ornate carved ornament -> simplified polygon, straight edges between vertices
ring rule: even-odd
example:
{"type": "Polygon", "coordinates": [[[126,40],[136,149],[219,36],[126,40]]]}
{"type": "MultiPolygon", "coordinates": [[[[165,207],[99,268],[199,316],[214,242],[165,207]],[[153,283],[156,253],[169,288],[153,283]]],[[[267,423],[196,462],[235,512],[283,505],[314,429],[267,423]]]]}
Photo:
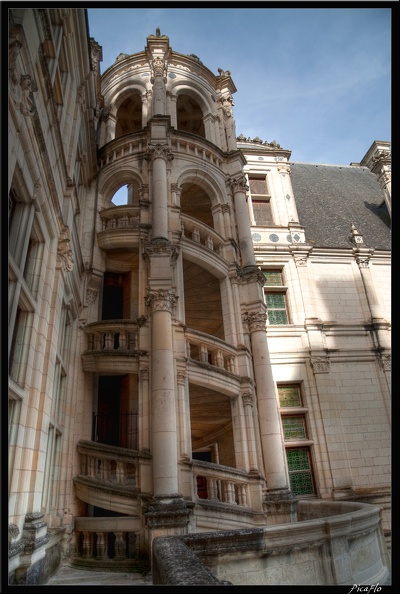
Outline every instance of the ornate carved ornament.
{"type": "Polygon", "coordinates": [[[248,324],[250,332],[259,331],[261,330],[265,332],[266,328],[266,324],[268,317],[266,312],[257,312],[249,313],[247,312],[242,315],[243,322],[248,324]]]}
{"type": "Polygon", "coordinates": [[[144,156],[145,160],[151,160],[157,158],[162,158],[166,160],[166,161],[170,161],[174,159],[172,152],[170,148],[167,144],[162,145],[160,144],[153,145],[149,144],[144,156]]]}
{"type": "Polygon", "coordinates": [[[382,355],[381,357],[381,361],[382,367],[384,371],[391,371],[391,355],[382,355]]]}
{"type": "Polygon", "coordinates": [[[20,73],[17,63],[22,45],[20,41],[15,39],[9,46],[9,70],[10,96],[13,100],[16,107],[20,110],[22,114],[28,117],[32,117],[37,112],[32,92],[38,91],[36,83],[29,74],[24,74],[20,73]]]}
{"type": "Polygon", "coordinates": [[[240,283],[245,284],[256,282],[258,282],[261,287],[263,287],[265,283],[265,277],[261,270],[256,266],[248,266],[244,268],[237,268],[237,278],[240,283]]]}
{"type": "Polygon", "coordinates": [[[170,290],[161,289],[154,291],[150,290],[148,294],[145,299],[146,306],[153,311],[166,311],[172,314],[175,310],[176,305],[178,297],[170,290]]]}
{"type": "Polygon", "coordinates": [[[330,362],[328,358],[316,357],[318,358],[311,358],[310,361],[314,374],[321,373],[329,373],[330,369],[330,362]]]}
{"type": "Polygon", "coordinates": [[[232,191],[234,193],[238,191],[245,192],[249,190],[249,186],[247,185],[247,181],[245,176],[244,174],[235,178],[231,178],[228,180],[228,184],[229,184],[232,191]]]}
{"type": "Polygon", "coordinates": [[[351,226],[351,230],[350,241],[354,244],[356,245],[364,243],[362,233],[359,232],[356,228],[354,224],[352,222],[351,226]]]}
{"type": "Polygon", "coordinates": [[[253,402],[254,398],[252,393],[248,391],[246,392],[242,392],[241,395],[243,403],[243,405],[246,405],[253,406],[253,402]]]}
{"type": "Polygon", "coordinates": [[[69,272],[73,270],[74,261],[73,258],[73,253],[70,247],[70,242],[69,231],[68,227],[64,227],[62,234],[58,242],[57,255],[63,267],[64,271],[69,272]]]}
{"type": "Polygon", "coordinates": [[[139,371],[141,379],[147,381],[149,380],[149,370],[147,367],[143,367],[142,369],[141,367],[139,371]]]}
{"type": "Polygon", "coordinates": [[[166,79],[167,73],[167,65],[166,61],[161,58],[160,56],[157,56],[153,58],[154,59],[150,62],[150,66],[152,74],[152,82],[154,82],[154,79],[158,77],[163,77],[161,78],[166,79]]]}
{"type": "Polygon", "coordinates": [[[170,256],[172,262],[176,262],[179,254],[178,248],[172,243],[168,240],[164,238],[157,238],[152,240],[145,243],[143,251],[143,257],[147,260],[152,256],[170,256]]]}
{"type": "Polygon", "coordinates": [[[357,257],[356,260],[358,267],[359,265],[360,270],[361,268],[368,269],[369,267],[370,258],[368,257],[357,257]]]}
{"type": "Polygon", "coordinates": [[[177,380],[179,384],[183,385],[185,382],[187,377],[185,372],[181,371],[178,371],[177,374],[177,380]]]}
{"type": "Polygon", "coordinates": [[[308,260],[307,256],[295,256],[294,259],[296,267],[302,267],[307,266],[308,260]]]}
{"type": "Polygon", "coordinates": [[[224,113],[227,117],[232,117],[233,113],[233,111],[232,107],[234,106],[234,102],[233,101],[232,96],[228,95],[219,98],[218,101],[224,113]]]}

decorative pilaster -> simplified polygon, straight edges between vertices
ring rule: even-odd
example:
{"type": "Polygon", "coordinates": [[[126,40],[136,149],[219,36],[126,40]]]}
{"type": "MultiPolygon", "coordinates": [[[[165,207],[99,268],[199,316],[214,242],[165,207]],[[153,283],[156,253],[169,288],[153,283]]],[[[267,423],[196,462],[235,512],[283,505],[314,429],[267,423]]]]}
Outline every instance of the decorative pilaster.
{"type": "Polygon", "coordinates": [[[253,395],[250,391],[246,391],[241,394],[243,406],[245,414],[246,429],[247,439],[247,443],[249,458],[250,468],[250,472],[258,473],[257,456],[256,447],[256,443],[254,426],[253,409],[253,402],[254,400],[253,395]]]}

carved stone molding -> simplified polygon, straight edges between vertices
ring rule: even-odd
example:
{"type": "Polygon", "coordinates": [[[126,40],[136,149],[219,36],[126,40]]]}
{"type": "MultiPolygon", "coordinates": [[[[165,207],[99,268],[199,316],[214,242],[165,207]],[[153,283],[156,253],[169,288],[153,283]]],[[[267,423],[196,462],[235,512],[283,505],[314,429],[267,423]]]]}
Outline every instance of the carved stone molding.
{"type": "Polygon", "coordinates": [[[296,267],[302,267],[307,266],[307,262],[308,260],[307,256],[295,256],[294,259],[296,267]]]}
{"type": "Polygon", "coordinates": [[[170,161],[174,159],[172,152],[170,148],[167,144],[157,144],[155,145],[149,144],[144,156],[145,160],[153,160],[156,158],[162,158],[166,161],[170,161]]]}
{"type": "Polygon", "coordinates": [[[391,355],[382,355],[381,357],[381,361],[382,367],[384,371],[391,371],[391,355]]]}
{"type": "Polygon", "coordinates": [[[222,108],[222,109],[224,113],[227,117],[232,117],[233,113],[233,111],[232,107],[234,106],[234,102],[233,101],[232,96],[228,95],[226,96],[218,98],[218,102],[222,108]]]}
{"type": "Polygon", "coordinates": [[[183,385],[185,382],[187,377],[185,372],[181,371],[178,371],[177,374],[177,380],[179,384],[183,385]]]}
{"type": "Polygon", "coordinates": [[[168,240],[164,238],[156,238],[150,241],[149,241],[144,244],[143,253],[143,257],[147,260],[153,256],[169,256],[174,263],[177,260],[179,253],[177,246],[176,246],[168,240]]]}
{"type": "Polygon", "coordinates": [[[283,175],[284,177],[286,174],[288,175],[292,174],[291,173],[290,167],[286,165],[282,165],[277,168],[279,173],[283,175]]]}
{"type": "Polygon", "coordinates": [[[149,292],[145,299],[146,306],[153,311],[166,311],[172,314],[175,309],[178,297],[170,290],[161,289],[154,291],[149,291],[149,292]]]}
{"type": "Polygon", "coordinates": [[[149,380],[149,370],[146,366],[146,368],[141,368],[139,372],[140,374],[141,379],[147,381],[149,380]]]}
{"type": "Polygon", "coordinates": [[[268,317],[266,312],[256,312],[250,313],[246,312],[242,317],[243,322],[249,325],[250,332],[259,331],[261,330],[265,332],[266,328],[266,324],[268,317]]]}
{"type": "Polygon", "coordinates": [[[258,282],[262,288],[265,283],[265,277],[261,270],[257,266],[248,266],[244,268],[237,269],[237,278],[240,283],[245,284],[254,282],[258,282]]]}
{"type": "Polygon", "coordinates": [[[228,203],[225,203],[221,205],[221,209],[223,213],[228,213],[229,215],[230,211],[230,207],[228,203]]]}
{"type": "Polygon", "coordinates": [[[166,83],[167,69],[167,62],[160,56],[156,56],[150,61],[151,75],[151,82],[153,83],[155,78],[164,78],[166,83]]]}
{"type": "Polygon", "coordinates": [[[253,406],[253,402],[254,400],[253,395],[252,393],[247,391],[248,392],[242,392],[241,395],[243,403],[243,405],[248,405],[253,406]]]}
{"type": "Polygon", "coordinates": [[[68,227],[64,227],[62,234],[58,242],[57,255],[60,262],[65,272],[69,272],[73,270],[74,263],[72,250],[70,248],[70,244],[69,231],[68,227]]]}
{"type": "Polygon", "coordinates": [[[321,373],[329,373],[330,369],[330,362],[328,358],[318,357],[314,358],[311,358],[310,361],[314,374],[321,373]]]}
{"type": "Polygon", "coordinates": [[[369,267],[370,258],[366,257],[358,257],[359,258],[356,258],[357,265],[359,266],[360,270],[361,268],[368,269],[369,267]]]}
{"type": "Polygon", "coordinates": [[[240,191],[241,192],[245,192],[249,190],[249,186],[247,185],[247,181],[245,175],[241,175],[237,177],[229,179],[229,184],[233,193],[240,191]]]}

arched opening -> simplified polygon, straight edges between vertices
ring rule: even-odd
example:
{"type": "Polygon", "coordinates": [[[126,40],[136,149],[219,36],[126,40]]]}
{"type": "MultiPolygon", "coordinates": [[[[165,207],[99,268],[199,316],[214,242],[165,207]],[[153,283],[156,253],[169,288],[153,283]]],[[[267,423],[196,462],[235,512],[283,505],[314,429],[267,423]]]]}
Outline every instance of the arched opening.
{"type": "Polygon", "coordinates": [[[224,340],[223,316],[221,299],[220,284],[219,280],[206,270],[198,265],[184,259],[183,264],[185,303],[185,322],[188,328],[199,331],[224,340]]]}
{"type": "Polygon", "coordinates": [[[196,385],[191,383],[189,387],[191,430],[191,436],[193,459],[208,461],[231,467],[236,467],[233,432],[231,403],[229,397],[214,390],[196,385]],[[208,452],[210,456],[206,457],[208,452]]]}
{"type": "Polygon", "coordinates": [[[203,120],[203,114],[199,105],[195,99],[187,95],[179,95],[177,101],[177,124],[178,130],[189,132],[201,136],[205,139],[205,130],[203,120]]]}
{"type": "Polygon", "coordinates": [[[136,132],[142,130],[142,102],[140,94],[132,94],[122,102],[118,109],[116,117],[117,121],[116,126],[115,137],[117,138],[123,135],[136,132]]]}
{"type": "Polygon", "coordinates": [[[180,200],[181,211],[182,213],[188,215],[198,220],[212,228],[214,228],[212,212],[211,211],[211,202],[210,198],[204,190],[198,185],[190,183],[183,183],[180,200]]]}

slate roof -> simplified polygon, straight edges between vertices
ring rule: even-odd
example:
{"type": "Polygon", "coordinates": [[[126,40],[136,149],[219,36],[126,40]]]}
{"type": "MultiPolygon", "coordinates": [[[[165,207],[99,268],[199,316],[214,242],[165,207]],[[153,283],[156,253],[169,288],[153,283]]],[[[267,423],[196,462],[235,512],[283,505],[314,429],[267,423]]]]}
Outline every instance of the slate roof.
{"type": "Polygon", "coordinates": [[[391,250],[390,221],[386,205],[384,203],[384,194],[380,187],[376,176],[368,168],[359,166],[345,166],[291,162],[291,181],[300,224],[305,228],[306,242],[316,247],[350,248],[354,245],[349,241],[351,222],[355,227],[363,236],[364,246],[380,250],[391,250]]]}

